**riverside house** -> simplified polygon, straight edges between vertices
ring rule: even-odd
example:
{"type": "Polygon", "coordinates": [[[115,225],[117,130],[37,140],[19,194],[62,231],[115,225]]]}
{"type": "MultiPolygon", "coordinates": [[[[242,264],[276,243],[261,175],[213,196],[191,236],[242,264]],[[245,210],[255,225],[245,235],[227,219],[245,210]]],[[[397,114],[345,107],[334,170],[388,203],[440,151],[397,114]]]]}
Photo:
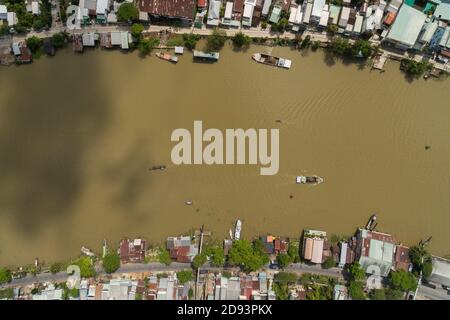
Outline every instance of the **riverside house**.
{"type": "Polygon", "coordinates": [[[145,258],[146,246],[146,240],[139,238],[132,240],[125,238],[120,243],[118,252],[122,263],[143,263],[145,258]]]}
{"type": "Polygon", "coordinates": [[[179,20],[182,24],[186,26],[190,26],[194,19],[196,5],[194,0],[138,0],[138,4],[140,12],[147,12],[151,17],[158,18],[163,18],[175,20],[179,20]]]}
{"type": "Polygon", "coordinates": [[[319,264],[323,263],[324,257],[323,253],[326,246],[326,237],[327,235],[325,231],[311,230],[304,230],[303,251],[303,258],[306,260],[316,264],[319,264]]]}

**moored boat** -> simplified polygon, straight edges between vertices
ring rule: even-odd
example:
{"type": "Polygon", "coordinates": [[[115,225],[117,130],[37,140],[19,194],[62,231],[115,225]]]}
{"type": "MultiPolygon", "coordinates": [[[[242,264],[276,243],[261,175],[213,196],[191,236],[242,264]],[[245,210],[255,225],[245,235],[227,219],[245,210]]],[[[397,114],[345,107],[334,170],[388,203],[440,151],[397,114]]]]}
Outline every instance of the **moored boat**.
{"type": "Polygon", "coordinates": [[[252,59],[259,63],[283,68],[290,69],[292,64],[292,61],[288,59],[272,56],[267,54],[259,53],[255,53],[252,55],[252,59]]]}
{"type": "Polygon", "coordinates": [[[201,51],[195,50],[193,52],[194,58],[202,60],[217,61],[219,60],[219,56],[220,56],[218,52],[209,52],[209,53],[201,51]]]}
{"type": "Polygon", "coordinates": [[[323,182],[323,178],[320,177],[315,175],[311,175],[313,176],[297,176],[296,179],[296,183],[299,184],[319,184],[323,182]]]}
{"type": "Polygon", "coordinates": [[[235,240],[239,240],[241,235],[242,225],[241,219],[240,221],[239,218],[236,222],[235,228],[234,239],[235,240]]]}
{"type": "Polygon", "coordinates": [[[157,51],[156,56],[163,60],[165,60],[173,63],[177,63],[178,61],[178,57],[171,55],[167,53],[158,52],[157,51]]]}
{"type": "Polygon", "coordinates": [[[86,247],[82,246],[81,249],[81,251],[84,255],[92,257],[96,255],[91,251],[91,250],[86,247]]]}

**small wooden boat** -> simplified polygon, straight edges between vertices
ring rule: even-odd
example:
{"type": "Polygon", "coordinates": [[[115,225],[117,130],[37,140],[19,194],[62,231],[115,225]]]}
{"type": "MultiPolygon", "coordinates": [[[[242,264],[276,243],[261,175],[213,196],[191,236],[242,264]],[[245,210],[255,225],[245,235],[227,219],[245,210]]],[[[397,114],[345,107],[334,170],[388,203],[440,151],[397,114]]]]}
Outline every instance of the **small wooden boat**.
{"type": "Polygon", "coordinates": [[[256,53],[252,55],[252,59],[259,63],[283,68],[290,69],[292,64],[292,61],[288,59],[273,56],[266,54],[260,53],[256,53]]]}
{"type": "Polygon", "coordinates": [[[241,235],[242,225],[241,219],[240,221],[239,218],[236,222],[234,236],[234,240],[239,240],[241,235]]]}
{"type": "Polygon", "coordinates": [[[311,176],[297,176],[296,179],[296,183],[299,184],[315,184],[313,185],[319,184],[323,182],[323,178],[322,178],[318,176],[315,175],[311,176]]]}
{"type": "Polygon", "coordinates": [[[149,170],[153,171],[160,170],[165,170],[166,168],[166,166],[164,165],[158,165],[156,166],[152,166],[149,170]]]}
{"type": "Polygon", "coordinates": [[[96,255],[91,251],[91,250],[86,247],[82,246],[81,248],[81,252],[87,256],[88,256],[92,257],[96,255]]]}
{"type": "Polygon", "coordinates": [[[173,63],[177,63],[178,61],[178,57],[171,55],[167,53],[158,52],[157,51],[156,56],[163,60],[165,60],[173,63]]]}

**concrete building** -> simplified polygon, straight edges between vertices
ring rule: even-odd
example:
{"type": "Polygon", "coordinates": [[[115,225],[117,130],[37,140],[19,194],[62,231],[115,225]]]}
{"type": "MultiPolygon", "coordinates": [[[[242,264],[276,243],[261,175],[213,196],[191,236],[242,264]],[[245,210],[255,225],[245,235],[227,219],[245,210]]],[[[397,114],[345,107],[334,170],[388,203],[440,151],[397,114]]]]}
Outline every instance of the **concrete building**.
{"type": "Polygon", "coordinates": [[[221,1],[217,0],[210,0],[209,2],[209,6],[207,20],[207,26],[216,27],[219,25],[220,21],[220,17],[221,1]]]}
{"type": "Polygon", "coordinates": [[[379,232],[366,230],[367,229],[359,229],[357,235],[357,247],[356,251],[357,259],[362,267],[367,273],[371,273],[379,271],[380,276],[386,277],[393,266],[394,260],[394,248],[395,246],[391,235],[379,232]]]}
{"type": "Polygon", "coordinates": [[[403,50],[409,49],[413,47],[417,40],[420,34],[426,18],[425,14],[407,5],[403,5],[398,12],[397,16],[384,41],[391,43],[396,47],[403,50]]]}

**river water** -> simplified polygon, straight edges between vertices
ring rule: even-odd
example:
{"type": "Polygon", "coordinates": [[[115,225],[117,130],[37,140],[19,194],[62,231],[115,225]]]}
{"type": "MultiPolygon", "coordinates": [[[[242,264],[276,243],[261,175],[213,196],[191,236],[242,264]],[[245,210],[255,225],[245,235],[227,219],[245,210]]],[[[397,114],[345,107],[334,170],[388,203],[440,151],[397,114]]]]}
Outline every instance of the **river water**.
{"type": "Polygon", "coordinates": [[[432,235],[431,250],[437,254],[450,254],[450,82],[446,80],[409,81],[399,72],[397,62],[388,62],[385,73],[371,71],[363,66],[333,60],[320,51],[303,54],[288,48],[273,48],[273,54],[293,59],[293,68],[287,71],[251,62],[250,53],[268,50],[262,47],[252,47],[244,52],[236,52],[227,46],[221,51],[220,62],[213,64],[192,63],[192,53],[186,52],[176,66],[152,56],[142,60],[137,53],[89,51],[77,56],[70,51],[60,52],[53,58],[43,58],[28,66],[0,68],[0,265],[31,263],[35,257],[48,261],[57,261],[77,256],[82,244],[99,251],[103,238],[115,243],[123,236],[142,236],[153,242],[162,242],[166,236],[177,235],[204,224],[219,239],[226,236],[235,219],[243,219],[243,237],[251,237],[265,232],[298,237],[305,226],[339,234],[352,234],[375,211],[378,215],[378,230],[392,233],[399,242],[411,244],[432,235]],[[204,128],[280,128],[280,171],[274,176],[259,176],[259,166],[250,165],[176,166],[170,163],[171,133],[176,128],[193,129],[193,120],[202,120],[204,128]],[[319,186],[300,186],[295,184],[295,176],[301,174],[318,174],[326,180],[319,186]],[[167,164],[166,171],[148,171],[151,165],[167,164]],[[194,202],[191,206],[184,205],[188,198],[194,202]]]}

